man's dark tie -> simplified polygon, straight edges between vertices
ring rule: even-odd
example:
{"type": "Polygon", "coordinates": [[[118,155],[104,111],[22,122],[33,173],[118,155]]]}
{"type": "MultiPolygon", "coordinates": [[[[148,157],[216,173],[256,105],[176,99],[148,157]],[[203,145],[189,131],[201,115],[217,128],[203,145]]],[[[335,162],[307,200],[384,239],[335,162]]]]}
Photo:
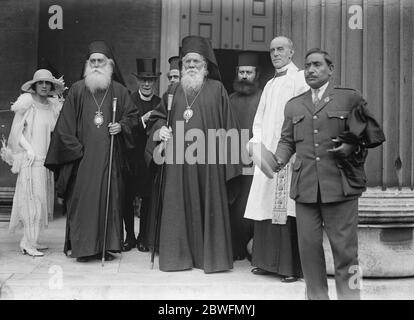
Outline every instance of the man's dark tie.
{"type": "Polygon", "coordinates": [[[275,78],[283,76],[287,74],[287,68],[286,70],[279,72],[276,71],[275,76],[275,78]]]}
{"type": "Polygon", "coordinates": [[[314,94],[313,103],[315,108],[317,107],[320,101],[319,97],[319,93],[320,89],[319,88],[314,90],[314,94]]]}

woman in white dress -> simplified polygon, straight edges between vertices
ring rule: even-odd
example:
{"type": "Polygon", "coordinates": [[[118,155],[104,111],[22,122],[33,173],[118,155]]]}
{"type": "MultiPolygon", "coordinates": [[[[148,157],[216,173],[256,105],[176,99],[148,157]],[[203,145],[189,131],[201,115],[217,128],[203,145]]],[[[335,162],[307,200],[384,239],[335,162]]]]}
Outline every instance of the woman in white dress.
{"type": "Polygon", "coordinates": [[[10,232],[22,225],[24,230],[23,237],[20,243],[20,247],[23,254],[28,254],[32,256],[43,256],[44,254],[38,250],[47,249],[47,247],[39,244],[38,239],[40,231],[48,225],[48,220],[53,214],[54,188],[53,173],[44,167],[44,162],[49,146],[51,133],[53,130],[62,105],[61,100],[55,97],[62,94],[65,89],[63,79],[55,79],[50,71],[43,69],[35,71],[33,79],[23,84],[22,89],[25,93],[21,94],[11,108],[15,113],[7,145],[3,142],[1,157],[12,166],[11,172],[18,174],[15,191],[9,228],[10,232]]]}

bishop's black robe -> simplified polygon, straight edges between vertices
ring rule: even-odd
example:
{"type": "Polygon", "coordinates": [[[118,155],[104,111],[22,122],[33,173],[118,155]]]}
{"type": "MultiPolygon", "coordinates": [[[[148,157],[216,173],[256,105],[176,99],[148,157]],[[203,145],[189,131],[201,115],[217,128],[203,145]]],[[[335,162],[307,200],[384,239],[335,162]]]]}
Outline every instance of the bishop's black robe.
{"type": "MultiPolygon", "coordinates": [[[[173,138],[168,141],[166,158],[171,150],[174,157],[172,164],[166,163],[165,170],[159,244],[159,265],[161,270],[166,271],[185,270],[193,267],[203,269],[207,273],[228,270],[233,267],[233,263],[229,211],[229,204],[233,197],[232,193],[229,187],[233,178],[241,174],[241,167],[239,163],[231,164],[229,155],[226,164],[219,164],[219,155],[226,152],[223,145],[216,144],[216,164],[207,163],[207,159],[211,154],[208,149],[208,129],[237,130],[237,125],[232,115],[226,90],[220,81],[208,79],[205,83],[192,107],[194,114],[187,124],[184,120],[183,113],[186,108],[184,92],[180,84],[173,87],[174,95],[171,112],[171,119],[170,124],[173,131],[173,138]],[[205,136],[205,164],[197,163],[191,164],[184,157],[184,153],[201,154],[201,149],[194,153],[189,151],[195,146],[192,141],[196,141],[200,137],[184,140],[185,134],[191,134],[190,129],[196,129],[205,136]],[[179,152],[184,160],[181,165],[178,160],[179,152]],[[182,134],[178,131],[180,126],[184,126],[182,134]],[[179,148],[180,143],[183,148],[179,148]]],[[[149,124],[149,139],[147,145],[147,154],[152,154],[154,133],[158,137],[157,129],[166,124],[167,93],[163,97],[160,104],[151,116],[149,124]]],[[[231,146],[237,146],[238,141],[231,146]]]]}
{"type": "MultiPolygon", "coordinates": [[[[98,128],[94,123],[95,112],[98,108],[90,91],[86,88],[84,79],[75,83],[69,91],[56,125],[45,162],[45,166],[56,173],[57,181],[56,186],[58,194],[65,199],[68,212],[65,245],[65,253],[72,249],[71,256],[76,257],[89,256],[102,252],[104,235],[106,198],[107,190],[110,147],[110,136],[107,125],[112,121],[112,98],[117,97],[116,122],[121,123],[122,131],[114,137],[114,148],[113,155],[106,249],[113,251],[120,251],[123,234],[122,223],[122,214],[123,187],[122,171],[125,164],[124,154],[125,150],[134,147],[132,132],[138,124],[137,110],[130,97],[127,89],[113,80],[101,108],[104,116],[104,123],[98,128]]],[[[95,95],[96,100],[99,104],[104,97],[104,92],[98,91],[95,95]]]]}

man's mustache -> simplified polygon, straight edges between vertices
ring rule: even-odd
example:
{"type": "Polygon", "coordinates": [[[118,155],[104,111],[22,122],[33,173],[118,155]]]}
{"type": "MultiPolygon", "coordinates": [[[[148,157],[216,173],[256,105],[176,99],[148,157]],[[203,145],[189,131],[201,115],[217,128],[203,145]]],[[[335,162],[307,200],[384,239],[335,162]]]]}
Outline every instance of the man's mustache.
{"type": "Polygon", "coordinates": [[[91,74],[93,72],[95,72],[103,74],[103,71],[99,68],[91,68],[91,72],[90,70],[91,74]]]}

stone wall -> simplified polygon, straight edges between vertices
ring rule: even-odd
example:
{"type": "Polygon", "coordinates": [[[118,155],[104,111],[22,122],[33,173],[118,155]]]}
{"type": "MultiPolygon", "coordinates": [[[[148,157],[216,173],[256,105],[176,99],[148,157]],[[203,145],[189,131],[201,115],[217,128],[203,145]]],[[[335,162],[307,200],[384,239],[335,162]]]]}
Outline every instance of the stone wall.
{"type": "Polygon", "coordinates": [[[129,90],[136,90],[136,79],[131,73],[136,71],[136,64],[135,59],[141,57],[154,57],[159,60],[161,28],[161,0],[90,0],[86,1],[76,0],[41,0],[39,26],[39,63],[46,62],[56,69],[59,75],[63,74],[68,87],[80,78],[82,69],[86,56],[88,44],[94,40],[104,40],[113,47],[117,62],[129,90]],[[58,5],[62,8],[63,16],[63,29],[50,30],[48,22],[52,15],[48,11],[51,5],[58,5]]]}

